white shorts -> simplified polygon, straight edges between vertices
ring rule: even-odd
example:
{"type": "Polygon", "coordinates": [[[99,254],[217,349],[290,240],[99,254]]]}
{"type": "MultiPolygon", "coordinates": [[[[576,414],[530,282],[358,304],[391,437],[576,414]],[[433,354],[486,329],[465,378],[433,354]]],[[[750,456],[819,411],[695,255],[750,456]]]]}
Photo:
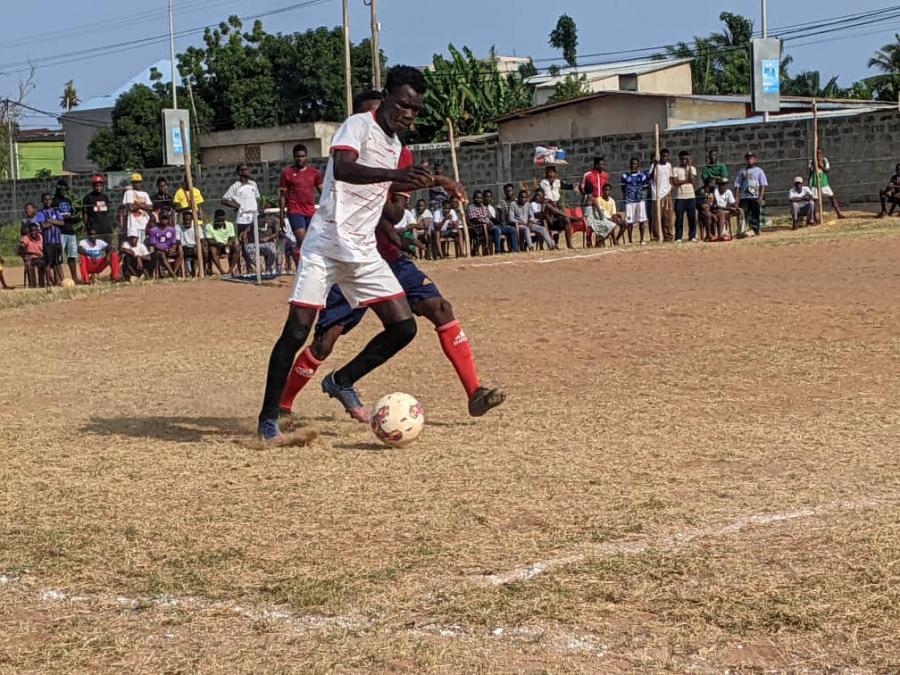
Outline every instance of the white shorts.
{"type": "Polygon", "coordinates": [[[336,283],[352,308],[362,307],[405,296],[404,291],[387,262],[381,258],[370,262],[349,262],[332,259],[301,248],[301,256],[296,275],[295,285],[290,301],[291,305],[321,309],[325,308],[328,292],[336,283]]]}
{"type": "MultiPolygon", "coordinates": [[[[834,196],[833,190],[828,186],[822,186],[822,192],[823,196],[830,197],[834,196]]],[[[811,190],[813,197],[817,199],[818,197],[818,190],[814,186],[811,190]]]]}
{"type": "Polygon", "coordinates": [[[643,201],[633,203],[626,203],[626,211],[625,220],[626,224],[644,223],[648,221],[646,210],[646,203],[643,201]]]}

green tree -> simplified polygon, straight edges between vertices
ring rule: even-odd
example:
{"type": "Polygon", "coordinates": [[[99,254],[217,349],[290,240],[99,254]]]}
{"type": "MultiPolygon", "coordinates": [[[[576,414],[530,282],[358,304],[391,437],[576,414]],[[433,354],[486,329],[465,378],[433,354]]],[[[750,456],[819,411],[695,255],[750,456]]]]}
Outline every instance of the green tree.
{"type": "Polygon", "coordinates": [[[580,97],[592,93],[585,76],[569,73],[560,81],[555,85],[553,93],[549,100],[551,102],[558,102],[580,97]]]}
{"type": "Polygon", "coordinates": [[[878,69],[882,74],[868,80],[872,86],[872,91],[878,100],[896,102],[900,93],[900,34],[895,34],[895,42],[884,45],[868,62],[868,67],[878,69]]]}
{"type": "Polygon", "coordinates": [[[60,107],[67,112],[81,104],[81,100],[78,95],[73,80],[70,80],[65,83],[63,93],[60,98],[60,107]]]}
{"type": "Polygon", "coordinates": [[[447,140],[446,118],[452,120],[458,136],[483,133],[496,130],[494,119],[509,112],[530,106],[533,98],[533,88],[525,83],[521,73],[501,74],[497,66],[496,53],[492,47],[489,57],[484,61],[477,59],[468,47],[463,47],[461,51],[451,44],[448,48],[449,59],[437,54],[433,57],[432,68],[425,71],[425,78],[429,85],[423,112],[416,122],[416,138],[423,142],[447,140]]]}
{"type": "Polygon", "coordinates": [[[847,92],[838,85],[838,76],[833,76],[822,86],[821,81],[821,73],[817,70],[803,70],[795,76],[785,79],[782,85],[782,94],[786,95],[819,98],[839,98],[847,96],[847,92]]]}
{"type": "Polygon", "coordinates": [[[576,21],[566,14],[562,14],[559,18],[555,27],[551,32],[549,36],[549,43],[553,48],[561,50],[563,54],[563,58],[570,67],[575,67],[577,59],[577,46],[578,42],[576,21]]]}

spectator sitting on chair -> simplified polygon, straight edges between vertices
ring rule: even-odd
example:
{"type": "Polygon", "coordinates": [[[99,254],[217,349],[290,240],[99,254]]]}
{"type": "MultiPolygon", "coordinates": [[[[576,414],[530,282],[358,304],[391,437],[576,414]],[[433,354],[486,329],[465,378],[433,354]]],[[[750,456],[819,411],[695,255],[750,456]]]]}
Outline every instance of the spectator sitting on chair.
{"type": "MultiPolygon", "coordinates": [[[[276,241],[278,233],[274,224],[269,219],[263,218],[258,221],[257,226],[260,244],[258,248],[260,257],[265,267],[259,273],[273,273],[277,256],[276,241]]],[[[256,241],[254,235],[254,229],[252,225],[244,229],[243,235],[245,259],[248,268],[256,266],[256,241]]]]}
{"type": "MultiPolygon", "coordinates": [[[[444,203],[448,199],[448,195],[445,189],[440,184],[435,184],[429,191],[429,208],[435,215],[442,211],[442,207],[444,203]]],[[[432,169],[435,176],[443,175],[443,166],[437,161],[432,169]]]]}
{"type": "MultiPolygon", "coordinates": [[[[815,168],[813,162],[809,162],[810,185],[813,196],[818,201],[818,188],[821,183],[822,195],[828,198],[839,220],[845,217],[841,211],[839,203],[829,181],[830,163],[824,153],[823,147],[818,147],[816,153],[815,168]]],[[[820,222],[822,214],[817,214],[816,222],[820,222]]]]}
{"type": "Polygon", "coordinates": [[[701,168],[700,175],[701,182],[706,185],[709,178],[713,179],[715,185],[721,178],[728,182],[728,169],[727,165],[719,161],[719,153],[718,148],[713,147],[708,150],[707,155],[707,163],[701,168]]]}
{"type": "Polygon", "coordinates": [[[488,256],[488,240],[491,235],[492,223],[489,210],[484,205],[482,191],[475,191],[473,194],[473,200],[466,210],[470,237],[472,246],[471,255],[475,256],[480,247],[483,256],[488,256]]]}
{"type": "MultiPolygon", "coordinates": [[[[182,186],[176,191],[173,199],[174,209],[179,214],[187,210],[191,210],[191,205],[189,197],[187,176],[185,176],[182,186]]],[[[204,198],[201,192],[195,185],[191,193],[193,197],[197,215],[197,222],[202,225],[205,221],[204,213],[201,206],[204,202],[204,198]]]]}
{"type": "Polygon", "coordinates": [[[433,213],[433,218],[435,233],[440,238],[442,257],[447,255],[443,248],[443,243],[448,240],[453,241],[455,245],[457,257],[459,256],[463,248],[462,235],[462,223],[457,212],[451,208],[451,201],[445,200],[441,206],[441,211],[433,213]]]}
{"type": "Polygon", "coordinates": [[[788,195],[791,206],[792,229],[797,229],[800,225],[800,217],[806,216],[806,225],[813,225],[816,219],[816,204],[817,198],[809,187],[804,185],[803,177],[797,176],[794,180],[793,186],[789,191],[788,195]]]}
{"type": "Polygon", "coordinates": [[[718,234],[712,234],[713,230],[718,231],[712,211],[712,207],[715,203],[716,180],[714,176],[708,175],[701,186],[696,192],[696,207],[701,239],[706,242],[711,241],[714,237],[718,238],[718,234]]]}
{"type": "Polygon", "coordinates": [[[152,260],[150,252],[143,242],[138,241],[138,236],[134,235],[127,238],[127,240],[122,246],[122,258],[121,258],[124,280],[129,281],[135,277],[149,276],[152,271],[152,260]]]}
{"type": "Polygon", "coordinates": [[[79,241],[80,267],[82,282],[86,285],[93,283],[95,275],[102,273],[107,267],[111,267],[111,276],[114,282],[120,280],[119,258],[118,253],[110,249],[107,242],[97,237],[97,233],[94,228],[88,227],[86,238],[79,241]]]}
{"type": "MultiPolygon", "coordinates": [[[[546,207],[544,191],[539,188],[534,192],[532,197],[531,206],[534,217],[534,222],[528,226],[532,233],[539,234],[550,251],[559,247],[550,234],[550,230],[547,225],[552,221],[552,215],[548,215],[546,207]]],[[[567,230],[567,238],[570,249],[571,247],[571,232],[567,230]]]]}
{"type": "Polygon", "coordinates": [[[176,275],[176,271],[180,269],[182,264],[181,249],[178,243],[178,235],[176,229],[169,223],[172,216],[170,212],[162,212],[159,217],[159,222],[152,225],[148,233],[147,244],[152,256],[154,269],[161,273],[164,268],[173,279],[176,275]]]}
{"type": "Polygon", "coordinates": [[[42,208],[36,215],[35,219],[42,229],[45,274],[50,285],[60,285],[63,279],[62,262],[62,246],[61,227],[63,223],[62,216],[56,208],[52,206],[52,195],[45,192],[42,196],[42,208]]]}
{"type": "MultiPolygon", "coordinates": [[[[185,264],[185,275],[189,271],[192,276],[199,276],[198,261],[198,256],[196,235],[193,218],[191,211],[186,211],[181,214],[181,224],[176,228],[178,241],[181,251],[181,255],[185,264]],[[190,270],[186,270],[189,266],[190,270]]],[[[198,226],[201,240],[198,245],[203,248],[204,257],[208,257],[208,253],[205,249],[206,245],[206,235],[203,227],[198,226]]]]}
{"type": "Polygon", "coordinates": [[[535,247],[531,234],[532,232],[532,225],[536,225],[537,221],[534,213],[533,206],[528,199],[528,192],[520,189],[516,201],[508,204],[507,215],[507,224],[511,227],[516,229],[517,235],[521,236],[527,250],[532,251],[535,247]]]}
{"type": "Polygon", "coordinates": [[[29,286],[34,288],[47,286],[45,271],[43,244],[40,224],[30,223],[26,234],[22,236],[18,248],[18,254],[22,257],[29,286]]]}
{"type": "Polygon", "coordinates": [[[492,224],[491,232],[493,237],[495,253],[504,253],[503,246],[504,239],[507,243],[507,248],[506,252],[518,252],[518,235],[515,227],[510,226],[506,220],[506,216],[508,212],[508,204],[506,210],[502,211],[493,206],[493,192],[490,190],[485,190],[482,196],[482,200],[488,211],[492,224]]]}
{"type": "MultiPolygon", "coordinates": [[[[612,189],[612,185],[608,182],[603,185],[601,197],[595,199],[596,206],[599,208],[601,215],[601,221],[605,227],[601,228],[606,231],[605,236],[598,236],[599,241],[602,241],[611,236],[614,245],[617,237],[616,228],[620,234],[625,231],[626,223],[622,217],[617,211],[615,200],[611,197],[612,189]]],[[[598,234],[597,230],[593,230],[596,236],[598,234]]]]}
{"type": "Polygon", "coordinates": [[[880,190],[879,194],[881,206],[881,210],[877,217],[881,218],[887,216],[892,216],[896,207],[900,204],[900,162],[895,167],[895,173],[889,180],[888,184],[880,190]],[[891,204],[890,210],[888,213],[887,204],[889,200],[891,204]]]}
{"type": "Polygon", "coordinates": [[[220,262],[221,257],[226,256],[228,260],[228,274],[233,274],[238,262],[240,251],[234,224],[225,219],[225,210],[217,209],[214,214],[214,218],[211,224],[206,225],[205,234],[208,244],[209,258],[219,274],[225,274],[220,262]]]}
{"type": "Polygon", "coordinates": [[[435,232],[433,213],[427,208],[426,200],[420,199],[416,202],[415,214],[420,241],[425,244],[428,255],[433,259],[437,259],[441,257],[440,248],[438,240],[438,236],[435,232]]]}
{"type": "Polygon", "coordinates": [[[71,201],[67,196],[68,182],[64,177],[57,181],[56,190],[53,197],[52,206],[56,208],[62,218],[63,224],[60,228],[61,234],[61,254],[67,263],[71,278],[75,281],[78,277],[78,257],[76,228],[81,220],[81,215],[76,212],[71,201]]]}
{"type": "Polygon", "coordinates": [[[736,217],[740,220],[743,216],[732,191],[728,186],[727,179],[719,178],[714,193],[714,202],[710,207],[713,229],[709,234],[711,242],[722,241],[731,241],[731,219],[736,217]]]}

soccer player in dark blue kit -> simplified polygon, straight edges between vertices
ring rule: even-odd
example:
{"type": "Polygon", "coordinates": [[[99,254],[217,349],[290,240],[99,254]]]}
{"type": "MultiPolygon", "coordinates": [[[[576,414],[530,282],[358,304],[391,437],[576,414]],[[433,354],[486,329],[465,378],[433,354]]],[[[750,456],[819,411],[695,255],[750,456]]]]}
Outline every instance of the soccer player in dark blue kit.
{"type": "MultiPolygon", "coordinates": [[[[469,412],[472,416],[480,416],[504,402],[506,395],[502,389],[482,388],[468,340],[448,301],[442,296],[436,285],[413,262],[402,255],[402,243],[394,225],[401,220],[410,195],[398,192],[390,195],[376,233],[377,248],[399,281],[414,314],[425,317],[434,324],[444,353],[451,362],[466,392],[469,412]]],[[[311,379],[324,360],[330,355],[337,340],[358,325],[366,313],[366,307],[352,308],[337,285],[330,289],[325,310],[320,314],[312,344],[299,355],[289,376],[281,397],[279,418],[283,426],[289,427],[293,420],[292,409],[295,398],[311,379]]],[[[358,396],[348,397],[345,392],[336,392],[332,374],[323,379],[322,388],[325,393],[340,400],[351,417],[361,422],[370,422],[370,413],[358,396]]],[[[357,96],[354,102],[354,113],[376,110],[384,97],[381,92],[369,91],[357,96]]],[[[453,194],[462,192],[461,185],[442,176],[435,176],[435,180],[453,194]]],[[[399,162],[399,170],[413,164],[412,154],[404,147],[399,162]]]]}

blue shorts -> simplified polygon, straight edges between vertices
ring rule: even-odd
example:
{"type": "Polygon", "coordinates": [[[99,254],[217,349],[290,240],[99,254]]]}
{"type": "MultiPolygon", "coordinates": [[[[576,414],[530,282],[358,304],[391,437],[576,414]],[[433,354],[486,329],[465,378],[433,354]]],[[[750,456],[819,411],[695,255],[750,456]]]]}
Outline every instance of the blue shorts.
{"type": "MultiPolygon", "coordinates": [[[[338,286],[334,286],[330,289],[327,299],[325,309],[320,312],[315,331],[317,335],[326,331],[336,325],[341,325],[345,335],[358,325],[365,315],[366,308],[353,309],[344,297],[338,286]]],[[[404,258],[389,264],[404,291],[411,308],[415,310],[416,305],[422,301],[441,296],[439,289],[412,261],[404,258]]]]}
{"type": "Polygon", "coordinates": [[[312,220],[312,216],[306,216],[299,214],[288,214],[287,216],[291,229],[296,232],[296,230],[301,229],[305,231],[307,230],[312,220]]]}
{"type": "Polygon", "coordinates": [[[67,259],[74,260],[78,259],[77,239],[77,235],[61,234],[62,256],[67,259]]]}

